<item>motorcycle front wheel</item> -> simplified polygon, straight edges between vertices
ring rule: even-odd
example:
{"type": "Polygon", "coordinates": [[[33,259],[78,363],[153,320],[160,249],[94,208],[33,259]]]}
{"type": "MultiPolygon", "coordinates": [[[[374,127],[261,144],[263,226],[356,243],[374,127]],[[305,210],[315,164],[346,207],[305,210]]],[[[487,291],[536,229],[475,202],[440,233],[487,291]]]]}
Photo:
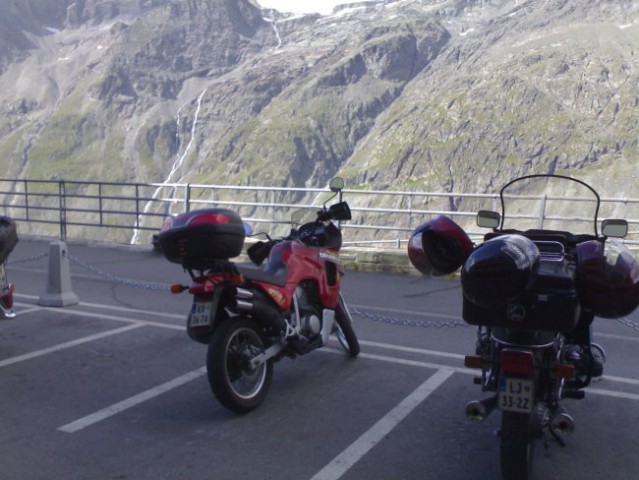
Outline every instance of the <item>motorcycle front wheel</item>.
{"type": "Polygon", "coordinates": [[[504,480],[530,480],[532,477],[532,470],[534,454],[535,438],[532,433],[530,425],[530,415],[526,414],[510,412],[502,412],[502,418],[500,434],[500,457],[502,476],[504,480]]]}
{"type": "Polygon", "coordinates": [[[352,325],[352,318],[341,295],[340,296],[338,302],[338,306],[335,317],[336,322],[334,332],[340,344],[350,357],[356,357],[360,351],[360,345],[352,325]]]}
{"type": "Polygon", "coordinates": [[[271,359],[255,368],[251,367],[250,360],[264,351],[264,339],[256,322],[248,318],[240,317],[229,319],[221,323],[215,331],[209,344],[207,356],[207,371],[209,383],[216,399],[225,407],[237,413],[246,413],[256,408],[262,403],[266,396],[272,380],[273,368],[271,359]]]}

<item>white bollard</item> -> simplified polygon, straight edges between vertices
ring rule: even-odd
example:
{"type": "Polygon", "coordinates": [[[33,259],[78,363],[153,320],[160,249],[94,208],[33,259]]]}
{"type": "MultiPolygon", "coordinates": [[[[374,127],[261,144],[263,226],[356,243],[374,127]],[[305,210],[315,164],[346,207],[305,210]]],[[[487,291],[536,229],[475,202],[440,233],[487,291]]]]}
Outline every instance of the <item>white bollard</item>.
{"type": "Polygon", "coordinates": [[[48,279],[46,292],[40,296],[38,303],[43,306],[61,307],[80,303],[77,295],[72,291],[71,282],[69,260],[67,254],[67,247],[65,243],[61,241],[55,241],[50,244],[48,279]]]}

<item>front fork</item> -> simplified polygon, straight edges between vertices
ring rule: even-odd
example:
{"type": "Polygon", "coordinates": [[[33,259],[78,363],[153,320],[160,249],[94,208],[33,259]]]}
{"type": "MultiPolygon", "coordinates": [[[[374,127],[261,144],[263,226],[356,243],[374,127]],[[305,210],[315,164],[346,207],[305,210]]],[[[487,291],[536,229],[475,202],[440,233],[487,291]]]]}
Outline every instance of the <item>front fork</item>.
{"type": "Polygon", "coordinates": [[[6,262],[2,262],[0,265],[0,319],[11,319],[17,316],[13,306],[13,299],[14,285],[8,282],[6,272],[6,262]]]}

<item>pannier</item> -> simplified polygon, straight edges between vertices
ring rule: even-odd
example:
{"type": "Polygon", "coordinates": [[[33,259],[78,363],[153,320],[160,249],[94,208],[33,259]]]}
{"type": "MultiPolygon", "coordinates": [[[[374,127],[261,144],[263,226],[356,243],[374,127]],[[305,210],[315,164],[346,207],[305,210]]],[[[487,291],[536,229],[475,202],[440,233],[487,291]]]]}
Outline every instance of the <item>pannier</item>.
{"type": "Polygon", "coordinates": [[[182,264],[186,268],[204,269],[209,268],[220,260],[227,260],[237,256],[241,253],[246,235],[241,217],[235,212],[225,209],[202,209],[185,213],[168,219],[158,236],[158,240],[162,252],[169,261],[182,264]]]}
{"type": "Polygon", "coordinates": [[[577,267],[575,262],[563,256],[542,255],[532,240],[519,235],[503,235],[484,243],[468,258],[462,271],[463,307],[463,317],[466,322],[475,325],[513,329],[564,332],[572,330],[577,324],[580,313],[577,283],[577,267]]]}

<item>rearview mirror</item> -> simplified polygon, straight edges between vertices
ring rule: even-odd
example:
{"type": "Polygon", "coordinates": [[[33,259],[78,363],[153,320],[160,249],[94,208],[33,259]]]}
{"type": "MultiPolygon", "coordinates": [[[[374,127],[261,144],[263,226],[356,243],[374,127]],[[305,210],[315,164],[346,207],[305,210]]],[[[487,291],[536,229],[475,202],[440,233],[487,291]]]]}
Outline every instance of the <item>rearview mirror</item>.
{"type": "Polygon", "coordinates": [[[330,190],[335,193],[339,192],[344,189],[345,184],[344,180],[340,177],[335,177],[330,180],[329,185],[330,190]]]}
{"type": "Polygon", "coordinates": [[[607,219],[602,221],[602,234],[607,237],[622,238],[626,236],[628,232],[628,222],[623,219],[607,219]]]}
{"type": "Polygon", "coordinates": [[[490,228],[497,228],[500,224],[500,214],[496,212],[492,211],[484,210],[480,210],[477,214],[476,222],[479,227],[490,228]]]}

